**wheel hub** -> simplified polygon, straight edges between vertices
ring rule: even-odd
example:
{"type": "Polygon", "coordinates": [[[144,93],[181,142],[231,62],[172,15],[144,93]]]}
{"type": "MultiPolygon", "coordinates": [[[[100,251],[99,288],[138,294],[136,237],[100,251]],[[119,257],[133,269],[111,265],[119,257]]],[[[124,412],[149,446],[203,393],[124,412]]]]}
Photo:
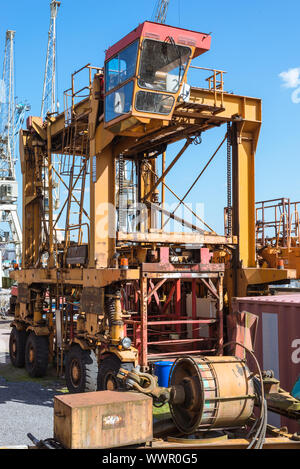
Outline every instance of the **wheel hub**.
{"type": "Polygon", "coordinates": [[[113,373],[109,373],[106,378],[106,389],[110,391],[114,391],[118,389],[118,386],[116,377],[113,373]]]}
{"type": "Polygon", "coordinates": [[[16,342],[15,338],[12,342],[12,353],[15,358],[16,355],[17,347],[16,342]]]}
{"type": "Polygon", "coordinates": [[[80,366],[77,360],[74,359],[72,362],[71,367],[71,379],[74,386],[77,386],[80,381],[81,374],[80,367],[80,366]]]}
{"type": "Polygon", "coordinates": [[[29,350],[29,359],[30,363],[33,363],[35,358],[35,352],[33,347],[31,346],[29,350]]]}

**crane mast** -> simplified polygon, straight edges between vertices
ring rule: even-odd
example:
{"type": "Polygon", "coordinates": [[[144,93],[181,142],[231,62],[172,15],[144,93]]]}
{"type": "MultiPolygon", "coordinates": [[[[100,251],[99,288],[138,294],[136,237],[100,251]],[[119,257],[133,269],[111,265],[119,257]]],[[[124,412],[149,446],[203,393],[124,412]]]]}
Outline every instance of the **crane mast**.
{"type": "Polygon", "coordinates": [[[16,261],[20,263],[21,253],[22,232],[17,212],[17,206],[18,190],[15,172],[16,157],[15,156],[16,138],[24,120],[25,114],[29,107],[27,104],[20,104],[16,105],[15,94],[14,71],[14,45],[15,31],[7,30],[6,37],[1,91],[0,108],[0,218],[1,224],[0,243],[0,247],[5,258],[5,252],[9,245],[14,245],[16,261]]]}
{"type": "Polygon", "coordinates": [[[1,111],[0,130],[1,134],[1,138],[0,142],[1,146],[1,178],[11,179],[15,179],[14,154],[14,110],[15,106],[14,97],[14,43],[15,31],[7,30],[6,34],[5,51],[4,56],[2,82],[1,111]]]}
{"type": "MultiPolygon", "coordinates": [[[[48,39],[46,61],[44,78],[42,102],[41,107],[41,118],[44,118],[47,113],[55,114],[56,108],[56,30],[56,24],[58,9],[61,5],[61,1],[51,0],[50,3],[50,24],[48,34],[48,39]]],[[[53,183],[54,189],[53,198],[54,208],[59,209],[60,189],[59,179],[53,175],[53,183]]],[[[57,155],[53,155],[53,166],[57,173],[60,174],[60,162],[57,155]]],[[[46,189],[44,196],[44,204],[48,205],[49,194],[46,189]]],[[[44,177],[46,182],[45,186],[48,187],[47,175],[44,171],[44,177]]]]}
{"type": "Polygon", "coordinates": [[[60,1],[52,0],[50,4],[50,25],[48,35],[48,41],[46,61],[45,70],[44,80],[42,101],[41,110],[41,117],[43,117],[47,112],[54,113],[56,106],[55,80],[56,76],[56,21],[59,7],[61,3],[60,1]]]}
{"type": "Polygon", "coordinates": [[[167,12],[170,0],[159,0],[156,11],[155,16],[155,22],[165,24],[167,12]]]}

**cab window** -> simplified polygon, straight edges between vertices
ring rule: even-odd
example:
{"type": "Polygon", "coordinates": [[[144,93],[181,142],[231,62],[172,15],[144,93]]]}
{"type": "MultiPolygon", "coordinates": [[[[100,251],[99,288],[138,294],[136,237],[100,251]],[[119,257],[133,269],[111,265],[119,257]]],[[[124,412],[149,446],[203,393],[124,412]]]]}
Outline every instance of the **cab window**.
{"type": "Polygon", "coordinates": [[[105,99],[105,121],[108,122],[111,120],[121,116],[131,111],[132,109],[133,82],[132,79],[131,81],[107,95],[105,99]]]}
{"type": "Polygon", "coordinates": [[[181,84],[188,62],[192,50],[188,47],[178,45],[173,42],[162,42],[148,39],[144,39],[143,43],[140,63],[139,78],[138,83],[139,87],[153,90],[170,92],[171,93],[177,93],[181,84]]]}
{"type": "Polygon", "coordinates": [[[138,91],[136,96],[135,107],[136,111],[162,114],[168,115],[171,111],[174,103],[174,97],[170,95],[166,94],[157,93],[153,93],[145,91],[138,91]]]}
{"type": "Polygon", "coordinates": [[[136,41],[123,50],[116,56],[107,62],[105,66],[105,81],[106,83],[105,88],[107,92],[118,86],[127,80],[134,76],[136,67],[138,45],[138,41],[136,41]]]}

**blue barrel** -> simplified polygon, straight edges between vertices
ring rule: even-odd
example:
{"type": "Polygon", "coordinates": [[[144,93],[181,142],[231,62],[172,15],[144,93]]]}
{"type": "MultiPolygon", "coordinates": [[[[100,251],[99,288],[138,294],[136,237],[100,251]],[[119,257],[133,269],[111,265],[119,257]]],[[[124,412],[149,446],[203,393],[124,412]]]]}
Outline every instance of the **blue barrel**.
{"type": "Polygon", "coordinates": [[[169,376],[171,368],[173,364],[173,362],[169,361],[160,361],[154,363],[154,372],[155,374],[158,378],[158,385],[162,387],[168,387],[169,376]]]}

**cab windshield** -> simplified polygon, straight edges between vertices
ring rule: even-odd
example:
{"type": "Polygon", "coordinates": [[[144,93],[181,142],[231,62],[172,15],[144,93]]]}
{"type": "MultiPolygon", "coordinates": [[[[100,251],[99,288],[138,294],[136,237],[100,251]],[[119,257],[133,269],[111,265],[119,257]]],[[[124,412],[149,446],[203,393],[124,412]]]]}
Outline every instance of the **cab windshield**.
{"type": "Polygon", "coordinates": [[[162,42],[146,39],[143,42],[141,57],[138,83],[139,87],[148,89],[177,93],[184,75],[191,51],[192,50],[188,47],[178,45],[173,42],[162,42]]]}

